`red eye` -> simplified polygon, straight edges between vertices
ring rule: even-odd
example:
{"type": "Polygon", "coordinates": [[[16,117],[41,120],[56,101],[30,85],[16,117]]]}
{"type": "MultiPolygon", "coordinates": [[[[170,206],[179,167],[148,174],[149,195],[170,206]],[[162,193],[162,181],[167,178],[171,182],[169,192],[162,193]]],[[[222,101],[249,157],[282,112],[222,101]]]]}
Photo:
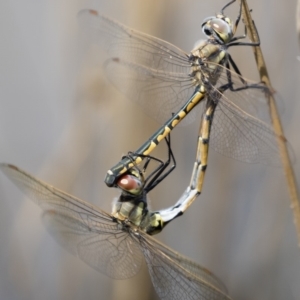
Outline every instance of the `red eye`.
{"type": "Polygon", "coordinates": [[[117,180],[117,185],[122,189],[127,191],[139,189],[141,186],[141,182],[134,176],[126,174],[126,175],[120,177],[118,181],[117,180]]]}

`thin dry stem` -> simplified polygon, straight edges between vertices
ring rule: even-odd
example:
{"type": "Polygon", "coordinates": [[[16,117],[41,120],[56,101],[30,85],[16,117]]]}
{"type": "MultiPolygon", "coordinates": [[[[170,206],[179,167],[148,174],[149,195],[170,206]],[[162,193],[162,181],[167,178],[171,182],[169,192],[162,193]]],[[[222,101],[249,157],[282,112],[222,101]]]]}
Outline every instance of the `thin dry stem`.
{"type": "MultiPolygon", "coordinates": [[[[294,172],[291,163],[286,144],[286,141],[273,95],[274,94],[269,94],[269,101],[270,113],[272,121],[274,131],[278,137],[278,141],[282,163],[287,181],[288,188],[290,196],[290,206],[292,210],[294,218],[294,223],[296,228],[298,240],[298,245],[300,248],[300,205],[297,187],[294,172]]],[[[270,91],[274,91],[271,85],[266,66],[260,46],[255,46],[257,47],[253,47],[254,54],[260,76],[261,80],[266,84],[270,91]]],[[[258,41],[258,34],[250,13],[246,0],[240,0],[243,6],[242,9],[242,13],[245,24],[247,28],[249,39],[253,42],[258,41]]]]}

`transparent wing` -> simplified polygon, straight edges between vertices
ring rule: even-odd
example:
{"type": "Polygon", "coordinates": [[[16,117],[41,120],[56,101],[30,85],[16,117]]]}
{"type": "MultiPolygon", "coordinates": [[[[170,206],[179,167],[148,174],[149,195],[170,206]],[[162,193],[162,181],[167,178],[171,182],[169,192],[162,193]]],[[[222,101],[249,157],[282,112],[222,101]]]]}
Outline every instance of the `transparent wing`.
{"type": "Polygon", "coordinates": [[[167,73],[181,73],[188,74],[190,67],[187,63],[187,55],[184,51],[173,45],[163,40],[137,31],[127,27],[105,16],[100,15],[96,10],[81,10],[78,15],[80,26],[83,30],[84,34],[89,37],[92,43],[98,45],[103,49],[106,50],[110,57],[114,58],[115,57],[123,59],[130,62],[134,62],[150,68],[160,70],[167,73]]]}
{"type": "MultiPolygon", "coordinates": [[[[89,36],[92,44],[99,45],[102,49],[106,50],[111,58],[106,62],[105,67],[106,72],[109,79],[115,86],[131,100],[139,104],[145,113],[160,123],[163,123],[172,116],[172,113],[176,113],[192,94],[194,88],[191,79],[188,75],[191,71],[191,67],[186,53],[175,46],[165,41],[149,35],[131,29],[92,10],[84,10],[79,13],[79,20],[85,34],[89,36]]],[[[192,122],[196,118],[196,113],[192,112],[181,125],[185,125],[192,122]]]]}
{"type": "Polygon", "coordinates": [[[100,272],[112,278],[119,279],[125,279],[133,276],[139,271],[142,261],[142,255],[140,250],[127,232],[124,232],[117,228],[117,225],[111,221],[115,227],[113,231],[106,231],[103,227],[103,223],[96,219],[90,221],[93,226],[88,226],[71,211],[58,208],[58,210],[47,210],[43,215],[43,220],[46,227],[52,236],[56,239],[58,243],[74,255],[81,259],[90,266],[100,272]]]}
{"type": "MultiPolygon", "coordinates": [[[[269,109],[268,96],[271,92],[263,83],[254,82],[232,71],[221,65],[218,65],[218,68],[222,70],[219,78],[215,87],[211,86],[210,90],[218,89],[223,86],[229,83],[229,79],[228,76],[230,76],[230,80],[232,84],[233,90],[228,89],[223,93],[225,97],[221,102],[227,102],[229,106],[239,107],[241,111],[237,112],[242,114],[245,113],[270,125],[271,120],[270,119],[269,109]],[[244,88],[247,86],[249,88],[244,88]]],[[[214,65],[214,63],[210,63],[209,65],[214,65]]]]}
{"type": "Polygon", "coordinates": [[[133,241],[129,234],[123,230],[121,225],[117,223],[114,217],[89,203],[67,194],[35,178],[29,174],[12,165],[6,164],[0,164],[0,169],[16,186],[42,208],[44,212],[43,217],[46,227],[58,242],[61,245],[93,268],[113,278],[122,279],[131,277],[137,273],[140,268],[142,260],[142,254],[138,247],[133,241]]]}
{"type": "MultiPolygon", "coordinates": [[[[107,51],[112,58],[106,62],[106,70],[111,81],[130,99],[138,103],[147,114],[162,124],[185,103],[192,94],[195,87],[193,83],[193,77],[190,77],[191,67],[186,53],[172,44],[154,37],[135,31],[92,10],[84,10],[79,13],[79,18],[82,25],[94,44],[98,44],[107,51]]],[[[216,89],[228,83],[229,72],[234,89],[243,88],[244,84],[240,76],[218,64],[218,68],[222,69],[221,75],[215,87],[211,86],[209,93],[211,99],[216,98],[219,103],[215,115],[212,127],[211,138],[212,147],[222,154],[245,162],[274,164],[278,166],[279,156],[277,144],[277,137],[270,125],[268,104],[264,94],[267,90],[264,86],[258,84],[259,88],[251,88],[233,92],[228,90],[222,95],[216,96],[216,89]]],[[[189,124],[196,119],[201,106],[197,105],[179,125],[189,124]]],[[[207,71],[211,72],[211,66],[215,63],[207,63],[207,71]]],[[[201,69],[206,73],[205,65],[201,69]]],[[[249,85],[251,81],[245,80],[249,85]]]]}
{"type": "Polygon", "coordinates": [[[278,145],[277,136],[271,126],[271,122],[268,103],[268,96],[269,90],[262,84],[255,84],[247,81],[249,88],[238,90],[245,87],[238,75],[231,71],[231,77],[233,85],[234,91],[228,90],[221,94],[218,90],[221,86],[228,83],[228,79],[226,75],[221,76],[216,87],[211,86],[209,96],[218,103],[213,119],[211,133],[210,145],[218,152],[226,156],[249,163],[261,163],[275,165],[280,165],[280,155],[278,145]]]}
{"type": "Polygon", "coordinates": [[[140,245],[146,260],[151,278],[156,291],[161,299],[178,300],[197,300],[201,299],[204,300],[231,299],[228,295],[225,287],[212,273],[191,261],[185,258],[143,233],[140,233],[140,245]]]}
{"type": "MultiPolygon", "coordinates": [[[[130,99],[140,105],[144,112],[159,123],[163,123],[172,117],[172,113],[176,113],[187,101],[194,91],[195,87],[192,83],[191,78],[186,75],[189,73],[167,73],[157,69],[150,69],[138,64],[119,59],[111,59],[106,62],[105,67],[109,80],[123,93],[130,99]]],[[[199,119],[199,111],[196,107],[182,122],[181,125],[186,125],[194,121],[198,117],[199,119]]]]}
{"type": "Polygon", "coordinates": [[[218,278],[210,271],[206,268],[202,267],[189,259],[176,252],[171,249],[164,246],[161,250],[175,261],[183,268],[194,275],[195,277],[200,278],[201,278],[206,282],[225,293],[225,294],[228,293],[227,289],[223,282],[218,278]]]}

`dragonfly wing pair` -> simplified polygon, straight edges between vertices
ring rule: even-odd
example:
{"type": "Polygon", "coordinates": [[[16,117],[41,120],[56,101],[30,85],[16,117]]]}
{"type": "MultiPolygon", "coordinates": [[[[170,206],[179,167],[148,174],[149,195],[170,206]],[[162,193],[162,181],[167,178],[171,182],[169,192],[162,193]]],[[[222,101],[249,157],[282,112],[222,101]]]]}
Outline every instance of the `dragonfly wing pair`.
{"type": "MultiPolygon", "coordinates": [[[[192,73],[192,65],[188,54],[174,45],[152,36],[131,29],[92,10],[84,10],[79,13],[79,19],[86,35],[91,36],[91,43],[96,44],[107,51],[111,58],[106,61],[105,68],[109,78],[115,86],[131,100],[141,106],[145,113],[160,123],[164,123],[186,103],[195,90],[197,83],[192,73]]],[[[268,108],[268,96],[269,90],[262,84],[253,83],[221,65],[208,61],[201,66],[203,74],[211,72],[211,68],[217,67],[221,70],[220,75],[215,85],[206,83],[211,100],[218,102],[211,131],[211,145],[217,151],[227,156],[246,162],[279,165],[280,158],[277,143],[277,137],[272,128],[268,108]],[[220,89],[230,82],[231,87],[213,99],[220,89]]],[[[205,110],[205,104],[199,104],[179,123],[184,126],[201,117],[200,110],[205,110]]]]}
{"type": "Polygon", "coordinates": [[[111,215],[91,204],[61,191],[37,179],[20,169],[12,165],[1,164],[0,169],[15,185],[31,199],[43,209],[43,220],[47,228],[57,241],[62,246],[71,253],[79,258],[96,270],[110,277],[119,279],[128,278],[134,276],[140,268],[142,260],[142,255],[138,246],[133,243],[128,233],[123,231],[122,228],[111,215]]]}
{"type": "Polygon", "coordinates": [[[202,299],[209,300],[230,299],[224,286],[211,272],[173,251],[138,229],[117,221],[113,216],[86,202],[63,192],[39,180],[22,170],[12,165],[1,164],[0,169],[16,186],[43,209],[43,221],[49,231],[60,245],[98,271],[116,279],[123,279],[131,277],[139,271],[144,254],[154,287],[161,299],[172,300],[181,300],[202,299]]]}
{"type": "MultiPolygon", "coordinates": [[[[153,118],[159,123],[163,123],[185,103],[195,88],[190,84],[191,80],[187,76],[191,70],[190,64],[187,62],[188,54],[179,48],[165,41],[129,28],[105,16],[99,15],[97,11],[91,10],[82,10],[79,14],[79,21],[85,37],[88,36],[90,44],[97,45],[108,53],[111,58],[106,61],[105,68],[109,80],[123,93],[132,101],[138,104],[146,114],[153,118]]],[[[185,119],[183,124],[188,124],[195,120],[195,115],[191,114],[188,118],[185,119]]]]}

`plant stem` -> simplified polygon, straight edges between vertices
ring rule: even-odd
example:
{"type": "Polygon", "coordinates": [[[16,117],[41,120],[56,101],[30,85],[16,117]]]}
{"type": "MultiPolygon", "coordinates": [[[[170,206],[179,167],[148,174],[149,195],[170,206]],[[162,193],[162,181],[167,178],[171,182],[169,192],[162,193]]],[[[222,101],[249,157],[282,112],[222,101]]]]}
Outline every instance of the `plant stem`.
{"type": "MultiPolygon", "coordinates": [[[[291,163],[286,144],[286,139],[284,135],[281,123],[275,102],[273,95],[274,94],[274,90],[271,85],[266,66],[260,46],[254,46],[253,49],[256,62],[259,74],[262,82],[264,82],[271,92],[269,95],[269,106],[272,123],[274,131],[278,137],[278,142],[282,163],[284,170],[285,175],[290,196],[290,206],[292,210],[294,218],[294,222],[296,229],[298,240],[298,245],[300,248],[300,207],[299,194],[297,188],[294,172],[291,163]]],[[[242,4],[242,13],[244,22],[247,28],[248,35],[249,39],[253,42],[258,41],[258,34],[250,13],[246,0],[240,0],[242,4]]]]}

